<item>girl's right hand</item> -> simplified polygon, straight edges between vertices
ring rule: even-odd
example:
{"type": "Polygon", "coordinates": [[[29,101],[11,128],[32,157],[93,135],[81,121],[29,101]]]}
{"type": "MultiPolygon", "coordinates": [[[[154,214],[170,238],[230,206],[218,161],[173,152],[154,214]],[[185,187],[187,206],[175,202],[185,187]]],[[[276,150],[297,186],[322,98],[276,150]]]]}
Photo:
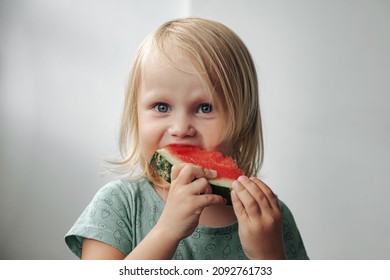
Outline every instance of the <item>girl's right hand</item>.
{"type": "Polygon", "coordinates": [[[192,234],[199,222],[199,218],[204,208],[212,205],[225,204],[226,200],[222,197],[218,195],[212,194],[212,190],[207,180],[217,177],[216,171],[208,170],[192,164],[183,163],[173,166],[171,174],[172,182],[166,200],[164,209],[156,226],[170,233],[170,235],[178,241],[192,234]]]}

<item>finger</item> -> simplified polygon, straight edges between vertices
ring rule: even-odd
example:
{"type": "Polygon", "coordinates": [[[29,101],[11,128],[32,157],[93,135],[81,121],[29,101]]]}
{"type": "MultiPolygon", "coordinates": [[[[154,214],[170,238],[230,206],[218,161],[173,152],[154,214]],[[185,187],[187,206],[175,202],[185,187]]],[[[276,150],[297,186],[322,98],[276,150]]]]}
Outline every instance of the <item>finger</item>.
{"type": "Polygon", "coordinates": [[[261,210],[259,205],[255,198],[252,195],[248,190],[247,187],[249,178],[242,176],[238,180],[233,182],[232,187],[242,204],[245,209],[246,213],[249,215],[257,215],[261,214],[261,210]]]}
{"type": "Polygon", "coordinates": [[[185,185],[190,183],[194,180],[195,180],[197,176],[199,178],[203,176],[204,178],[204,173],[202,169],[201,168],[191,164],[185,163],[183,163],[172,166],[171,177],[176,178],[173,180],[176,180],[178,184],[185,185]]]}
{"type": "Polygon", "coordinates": [[[256,201],[260,208],[260,209],[264,211],[269,209],[272,207],[269,200],[267,195],[264,193],[262,187],[258,184],[265,185],[259,180],[254,180],[255,177],[253,177],[249,178],[245,176],[241,176],[240,178],[239,176],[239,181],[244,185],[247,190],[252,196],[256,201]]]}
{"type": "Polygon", "coordinates": [[[180,164],[176,164],[172,166],[171,171],[171,179],[172,181],[176,179],[180,173],[181,171],[185,166],[185,164],[183,163],[178,163],[180,164]]]}
{"type": "Polygon", "coordinates": [[[236,192],[237,191],[232,190],[231,193],[231,198],[233,209],[239,222],[242,220],[247,218],[247,214],[245,210],[245,208],[238,196],[236,192]]]}
{"type": "Polygon", "coordinates": [[[218,175],[216,170],[208,169],[203,169],[205,174],[205,178],[209,179],[208,180],[216,178],[218,175]]]}
{"type": "Polygon", "coordinates": [[[219,195],[211,194],[203,194],[198,196],[197,197],[197,206],[201,208],[202,208],[215,205],[222,205],[226,204],[226,199],[219,195]]]}
{"type": "Polygon", "coordinates": [[[175,165],[172,172],[174,177],[176,176],[173,186],[174,189],[176,185],[181,186],[186,186],[185,191],[189,194],[197,195],[204,194],[208,194],[212,193],[212,190],[207,179],[205,176],[209,177],[214,175],[209,170],[205,170],[198,166],[191,164],[179,164],[175,165]]]}
{"type": "Polygon", "coordinates": [[[280,209],[277,197],[269,186],[259,179],[255,177],[251,177],[251,180],[255,182],[259,187],[267,198],[270,204],[270,206],[274,209],[280,209]]]}
{"type": "Polygon", "coordinates": [[[199,166],[187,163],[182,163],[172,166],[171,175],[172,180],[176,180],[179,175],[184,180],[180,181],[180,182],[184,184],[188,184],[196,179],[203,178],[212,179],[217,177],[217,173],[215,170],[205,169],[199,166]]]}
{"type": "Polygon", "coordinates": [[[204,194],[211,194],[212,192],[211,186],[210,185],[206,178],[199,178],[190,183],[187,187],[191,192],[193,194],[199,194],[197,195],[204,194]]]}

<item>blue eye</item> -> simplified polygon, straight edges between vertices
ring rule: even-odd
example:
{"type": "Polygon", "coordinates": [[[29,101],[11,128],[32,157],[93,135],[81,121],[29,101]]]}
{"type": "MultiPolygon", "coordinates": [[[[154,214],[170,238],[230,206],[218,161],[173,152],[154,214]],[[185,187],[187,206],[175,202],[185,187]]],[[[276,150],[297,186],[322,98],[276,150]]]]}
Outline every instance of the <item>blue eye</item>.
{"type": "Polygon", "coordinates": [[[202,113],[211,113],[213,110],[213,106],[210,104],[201,104],[198,108],[197,112],[202,113]]]}
{"type": "Polygon", "coordinates": [[[169,111],[170,109],[168,105],[164,103],[159,103],[154,106],[155,111],[162,113],[165,113],[169,111]]]}

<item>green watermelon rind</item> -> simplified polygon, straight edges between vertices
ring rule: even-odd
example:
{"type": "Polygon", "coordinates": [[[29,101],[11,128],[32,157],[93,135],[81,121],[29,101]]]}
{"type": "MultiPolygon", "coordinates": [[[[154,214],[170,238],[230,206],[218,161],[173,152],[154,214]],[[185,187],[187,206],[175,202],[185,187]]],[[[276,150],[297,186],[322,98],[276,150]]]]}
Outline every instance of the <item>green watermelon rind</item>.
{"type": "MultiPolygon", "coordinates": [[[[174,157],[167,150],[161,149],[154,153],[152,157],[150,162],[153,168],[157,173],[160,176],[169,183],[171,183],[171,172],[172,166],[176,164],[181,163],[181,161],[174,157]]],[[[233,182],[232,180],[220,179],[209,179],[209,183],[212,188],[214,194],[220,195],[227,200],[227,205],[232,205],[230,193],[231,193],[231,186],[233,182]]]]}

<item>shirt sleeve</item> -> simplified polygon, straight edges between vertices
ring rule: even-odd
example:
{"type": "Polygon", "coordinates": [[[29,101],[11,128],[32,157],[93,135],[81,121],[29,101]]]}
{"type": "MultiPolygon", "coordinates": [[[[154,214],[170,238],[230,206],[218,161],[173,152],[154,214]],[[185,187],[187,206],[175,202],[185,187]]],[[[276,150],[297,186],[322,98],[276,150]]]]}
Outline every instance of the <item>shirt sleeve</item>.
{"type": "Polygon", "coordinates": [[[302,260],[308,260],[309,258],[306,251],[302,238],[295,221],[291,211],[283,202],[279,200],[279,205],[282,212],[283,218],[283,234],[284,246],[287,259],[297,260],[301,259],[302,260]]]}
{"type": "Polygon", "coordinates": [[[132,247],[131,241],[132,237],[130,221],[127,217],[130,217],[130,208],[129,204],[131,192],[126,191],[124,186],[119,180],[108,184],[99,190],[77,221],[65,237],[65,241],[70,250],[78,257],[81,258],[82,244],[84,238],[88,238],[100,241],[112,246],[118,249],[124,253],[130,251],[132,247]]]}

